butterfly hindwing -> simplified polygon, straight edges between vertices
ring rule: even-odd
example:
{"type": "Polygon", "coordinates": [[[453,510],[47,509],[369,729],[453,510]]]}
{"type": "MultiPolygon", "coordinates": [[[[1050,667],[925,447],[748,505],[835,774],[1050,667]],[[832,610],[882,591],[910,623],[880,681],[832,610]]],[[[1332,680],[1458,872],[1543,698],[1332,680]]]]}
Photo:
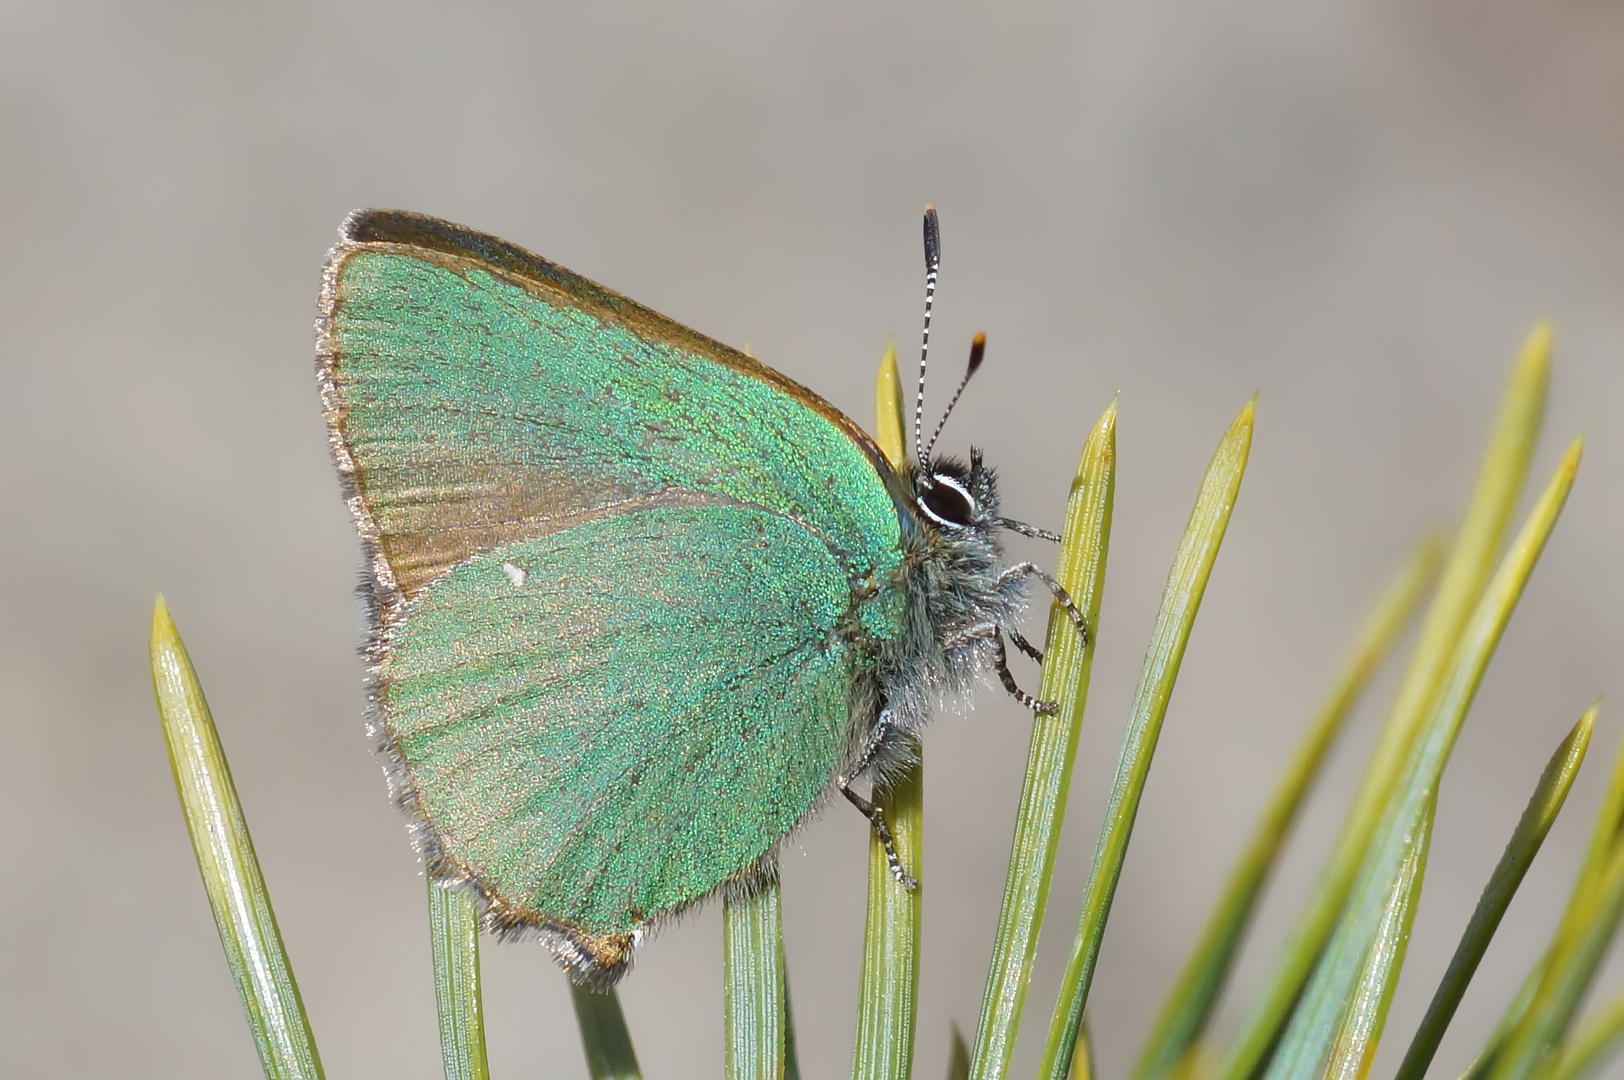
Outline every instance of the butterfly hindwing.
{"type": "Polygon", "coordinates": [[[767,367],[504,242],[416,215],[371,211],[352,217],[330,260],[322,298],[320,374],[335,454],[368,555],[374,723],[436,876],[475,881],[494,929],[536,928],[582,977],[613,979],[641,928],[751,870],[816,802],[853,739],[853,691],[872,652],[860,641],[902,632],[893,587],[900,557],[893,475],[870,439],[838,411],[767,367]]]}
{"type": "Polygon", "coordinates": [[[381,694],[419,811],[437,830],[431,854],[441,875],[479,881],[499,927],[538,926],[612,968],[640,927],[739,876],[791,829],[817,799],[846,746],[853,655],[837,629],[850,600],[837,560],[823,542],[790,519],[761,509],[704,503],[644,510],[599,520],[471,559],[423,589],[395,641],[381,694]]]}

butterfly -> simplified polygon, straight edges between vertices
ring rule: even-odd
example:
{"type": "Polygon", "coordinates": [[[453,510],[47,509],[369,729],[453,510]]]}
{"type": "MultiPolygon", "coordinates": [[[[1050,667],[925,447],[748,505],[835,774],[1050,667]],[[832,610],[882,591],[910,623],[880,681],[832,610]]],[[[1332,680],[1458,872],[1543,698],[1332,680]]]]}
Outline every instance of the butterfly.
{"type": "MultiPolygon", "coordinates": [[[[349,216],[324,268],[318,327],[318,382],[339,477],[363,547],[362,597],[368,614],[369,724],[431,876],[475,891],[488,933],[539,936],[574,980],[601,987],[618,980],[650,927],[724,888],[748,888],[773,872],[777,845],[835,791],[864,812],[885,844],[893,874],[912,887],[878,808],[850,787],[904,763],[933,700],[992,669],[1027,706],[1053,710],[1020,690],[1006,666],[1005,637],[1037,656],[1015,628],[1028,578],[1047,584],[1084,634],[1083,620],[1059,584],[1033,564],[1004,562],[1000,531],[1059,538],[1000,515],[996,475],[973,449],[967,462],[933,456],[915,412],[915,459],[893,465],[861,427],[820,397],[762,363],[505,241],[416,213],[364,210],[349,216]]],[[[927,299],[919,400],[941,244],[934,210],[926,210],[927,299]]],[[[979,334],[960,393],[984,355],[979,334]]]]}

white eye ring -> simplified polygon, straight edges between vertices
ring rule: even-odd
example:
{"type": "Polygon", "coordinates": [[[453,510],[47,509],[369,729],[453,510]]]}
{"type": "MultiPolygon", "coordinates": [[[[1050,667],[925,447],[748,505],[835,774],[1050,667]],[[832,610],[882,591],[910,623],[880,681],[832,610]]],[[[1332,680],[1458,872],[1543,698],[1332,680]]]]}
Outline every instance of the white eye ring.
{"type": "MultiPolygon", "coordinates": [[[[977,503],[969,491],[954,477],[941,473],[931,473],[931,487],[940,487],[949,489],[958,494],[962,500],[967,518],[973,519],[977,511],[977,503]]],[[[947,528],[960,529],[969,527],[970,521],[955,521],[943,517],[931,509],[926,498],[922,495],[917,501],[920,511],[932,521],[947,528]]]]}

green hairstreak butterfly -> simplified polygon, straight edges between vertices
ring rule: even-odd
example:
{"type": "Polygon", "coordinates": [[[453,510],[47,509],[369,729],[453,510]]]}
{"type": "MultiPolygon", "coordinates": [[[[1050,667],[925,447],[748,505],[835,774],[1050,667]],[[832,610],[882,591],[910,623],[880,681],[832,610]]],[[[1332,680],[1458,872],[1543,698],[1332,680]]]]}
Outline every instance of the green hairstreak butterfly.
{"type": "MultiPolygon", "coordinates": [[[[576,979],[604,986],[621,976],[648,927],[728,885],[747,886],[769,870],[779,842],[834,790],[846,795],[887,839],[882,815],[848,785],[901,763],[934,698],[991,669],[1028,704],[1005,666],[1005,636],[1032,652],[1014,629],[1026,577],[1038,577],[1081,619],[1052,578],[1030,564],[1003,561],[1000,529],[1054,537],[999,516],[995,474],[974,450],[967,463],[933,457],[915,414],[915,459],[893,467],[862,428],[822,399],[771,368],[514,245],[440,220],[392,210],[353,213],[327,261],[320,301],[318,374],[333,452],[364,551],[362,595],[369,614],[370,722],[431,875],[475,889],[488,932],[538,935],[576,979]]],[[[927,329],[940,249],[934,211],[926,211],[927,329]]],[[[910,881],[891,847],[893,872],[910,881]]]]}

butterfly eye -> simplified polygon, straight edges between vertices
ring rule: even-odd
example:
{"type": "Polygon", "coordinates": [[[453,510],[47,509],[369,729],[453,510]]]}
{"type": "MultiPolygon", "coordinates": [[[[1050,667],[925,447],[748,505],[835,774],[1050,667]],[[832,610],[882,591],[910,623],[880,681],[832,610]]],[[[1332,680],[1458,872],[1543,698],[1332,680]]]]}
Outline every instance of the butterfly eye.
{"type": "Polygon", "coordinates": [[[919,504],[924,514],[938,524],[955,528],[969,527],[976,521],[977,507],[974,499],[955,477],[941,473],[933,473],[931,484],[920,491],[919,504]]]}

